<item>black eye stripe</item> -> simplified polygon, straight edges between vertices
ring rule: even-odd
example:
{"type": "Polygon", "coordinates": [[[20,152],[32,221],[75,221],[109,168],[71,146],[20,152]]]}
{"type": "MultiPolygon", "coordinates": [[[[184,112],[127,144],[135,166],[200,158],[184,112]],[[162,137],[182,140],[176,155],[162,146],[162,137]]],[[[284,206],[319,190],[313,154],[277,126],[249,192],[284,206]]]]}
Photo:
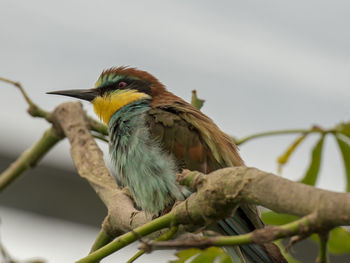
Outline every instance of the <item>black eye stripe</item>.
{"type": "Polygon", "coordinates": [[[115,84],[110,84],[105,86],[104,86],[100,88],[100,94],[101,96],[108,91],[113,89],[114,85],[115,84]]]}
{"type": "Polygon", "coordinates": [[[124,78],[114,83],[109,83],[99,88],[100,94],[100,96],[102,96],[112,91],[120,89],[134,89],[145,93],[150,95],[151,93],[150,84],[149,82],[145,82],[138,79],[134,79],[124,78]],[[122,83],[120,82],[125,82],[126,84],[126,86],[122,87],[123,88],[119,87],[119,83],[122,83]]]}
{"type": "Polygon", "coordinates": [[[102,95],[106,93],[107,92],[115,90],[119,88],[119,83],[121,82],[125,82],[128,86],[128,81],[126,80],[121,80],[115,83],[111,83],[104,86],[100,88],[100,94],[102,95]]]}

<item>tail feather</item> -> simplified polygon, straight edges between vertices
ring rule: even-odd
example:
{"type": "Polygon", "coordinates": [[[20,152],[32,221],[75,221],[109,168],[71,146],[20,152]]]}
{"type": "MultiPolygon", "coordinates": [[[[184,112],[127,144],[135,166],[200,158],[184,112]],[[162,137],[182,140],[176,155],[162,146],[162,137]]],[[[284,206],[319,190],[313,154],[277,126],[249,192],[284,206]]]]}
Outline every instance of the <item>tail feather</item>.
{"type": "MultiPolygon", "coordinates": [[[[258,263],[274,263],[266,252],[261,246],[254,244],[250,244],[248,245],[240,245],[239,247],[244,261],[241,262],[258,263]]],[[[239,218],[238,218],[232,217],[234,218],[229,218],[222,220],[218,222],[218,226],[222,229],[223,234],[228,235],[237,235],[245,233],[252,231],[253,230],[250,230],[242,232],[242,230],[246,227],[241,225],[242,224],[240,223],[245,222],[239,218]]],[[[231,255],[230,251],[228,251],[230,255],[231,255]]]]}
{"type": "MultiPolygon", "coordinates": [[[[275,262],[266,251],[264,247],[254,244],[247,245],[243,245],[230,247],[225,247],[225,249],[235,262],[248,263],[271,263],[275,262]]],[[[246,216],[242,210],[238,208],[235,213],[233,217],[220,220],[214,228],[214,229],[222,234],[227,235],[238,235],[248,233],[254,230],[255,228],[254,226],[246,216]]]]}

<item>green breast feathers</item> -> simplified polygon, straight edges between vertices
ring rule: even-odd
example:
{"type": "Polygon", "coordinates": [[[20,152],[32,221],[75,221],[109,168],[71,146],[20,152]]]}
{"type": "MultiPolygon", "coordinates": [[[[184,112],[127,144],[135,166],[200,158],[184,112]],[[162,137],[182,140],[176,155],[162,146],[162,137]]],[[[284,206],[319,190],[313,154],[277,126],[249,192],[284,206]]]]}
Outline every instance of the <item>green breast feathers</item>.
{"type": "Polygon", "coordinates": [[[138,207],[139,207],[147,212],[157,214],[162,211],[167,207],[173,204],[175,200],[183,200],[189,192],[184,188],[179,186],[176,182],[175,174],[179,171],[179,167],[174,157],[162,149],[160,142],[152,136],[148,122],[148,112],[150,108],[148,100],[142,100],[130,104],[122,108],[113,115],[109,123],[110,141],[110,152],[112,160],[116,173],[117,180],[128,187],[138,207]]]}

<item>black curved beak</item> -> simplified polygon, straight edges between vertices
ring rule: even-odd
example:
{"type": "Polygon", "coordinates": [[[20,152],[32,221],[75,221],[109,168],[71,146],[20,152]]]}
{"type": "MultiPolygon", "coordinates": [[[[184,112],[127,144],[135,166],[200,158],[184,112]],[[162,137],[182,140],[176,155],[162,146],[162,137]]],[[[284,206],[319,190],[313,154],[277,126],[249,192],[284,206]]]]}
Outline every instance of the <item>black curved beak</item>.
{"type": "Polygon", "coordinates": [[[90,101],[91,102],[93,100],[100,94],[98,89],[80,89],[78,90],[64,90],[48,92],[45,94],[51,94],[60,95],[78,98],[84,100],[90,101]]]}

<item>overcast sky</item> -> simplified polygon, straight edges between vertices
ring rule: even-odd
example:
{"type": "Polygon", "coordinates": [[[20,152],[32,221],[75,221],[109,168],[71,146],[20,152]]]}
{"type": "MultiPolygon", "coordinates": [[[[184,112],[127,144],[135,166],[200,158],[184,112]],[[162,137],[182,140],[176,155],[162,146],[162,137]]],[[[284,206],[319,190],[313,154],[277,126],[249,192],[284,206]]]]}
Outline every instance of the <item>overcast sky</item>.
{"type": "MultiPolygon", "coordinates": [[[[45,92],[58,89],[91,88],[102,70],[112,66],[129,65],[148,71],[156,76],[174,93],[188,100],[192,89],[197,89],[199,96],[207,100],[203,109],[226,133],[239,137],[260,131],[291,128],[307,128],[315,124],[327,127],[349,119],[350,69],[349,1],[185,1],[43,1],[38,0],[26,1],[2,0],[0,4],[0,76],[20,81],[32,98],[43,108],[51,109],[68,98],[46,95],[45,92]]],[[[37,140],[49,125],[42,120],[34,120],[25,114],[26,106],[23,99],[13,87],[0,83],[0,151],[17,154],[37,140]]],[[[241,152],[246,164],[270,171],[276,171],[275,159],[294,137],[284,136],[253,141],[241,146],[241,152]]],[[[328,138],[319,187],[342,190],[343,169],[333,140],[328,138]]],[[[315,143],[316,137],[304,143],[283,174],[290,178],[300,178],[308,163],[310,147],[315,143]]],[[[47,162],[71,167],[67,143],[63,143],[45,158],[47,162]]],[[[85,107],[92,113],[90,104],[84,103],[85,107]]]]}

